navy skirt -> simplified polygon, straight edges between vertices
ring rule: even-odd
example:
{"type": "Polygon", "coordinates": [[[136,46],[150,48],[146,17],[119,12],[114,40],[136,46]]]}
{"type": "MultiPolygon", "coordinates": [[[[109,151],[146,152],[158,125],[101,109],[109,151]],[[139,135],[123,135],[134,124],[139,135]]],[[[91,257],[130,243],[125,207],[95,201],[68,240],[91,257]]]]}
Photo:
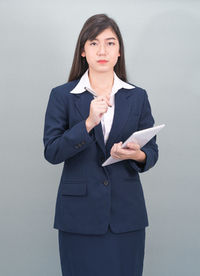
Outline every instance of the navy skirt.
{"type": "Polygon", "coordinates": [[[111,275],[120,276],[142,276],[145,245],[145,228],[139,230],[122,233],[113,233],[109,226],[107,233],[103,235],[89,235],[65,232],[58,229],[59,248],[61,267],[63,276],[113,276],[111,275]]]}

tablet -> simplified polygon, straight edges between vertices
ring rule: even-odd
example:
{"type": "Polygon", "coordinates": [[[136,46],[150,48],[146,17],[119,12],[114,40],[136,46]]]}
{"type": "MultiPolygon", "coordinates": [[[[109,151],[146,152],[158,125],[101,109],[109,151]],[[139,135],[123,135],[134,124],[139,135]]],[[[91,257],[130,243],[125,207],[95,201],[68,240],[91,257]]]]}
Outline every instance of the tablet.
{"type": "MultiPolygon", "coordinates": [[[[163,125],[160,125],[142,130],[135,132],[122,144],[122,148],[126,148],[127,143],[132,142],[139,144],[141,149],[147,142],[149,142],[164,126],[165,128],[165,124],[161,124],[163,125]]],[[[121,159],[114,158],[110,156],[102,165],[102,166],[106,166],[117,162],[124,161],[121,159]]]]}

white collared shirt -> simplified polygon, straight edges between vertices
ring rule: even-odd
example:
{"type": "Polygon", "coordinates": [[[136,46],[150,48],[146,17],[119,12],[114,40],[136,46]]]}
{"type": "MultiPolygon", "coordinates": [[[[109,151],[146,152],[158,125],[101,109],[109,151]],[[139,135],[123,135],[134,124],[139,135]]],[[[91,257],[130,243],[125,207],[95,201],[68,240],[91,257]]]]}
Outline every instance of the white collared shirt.
{"type": "MultiPolygon", "coordinates": [[[[111,128],[113,120],[114,115],[115,103],[114,99],[115,95],[118,91],[118,90],[122,88],[131,89],[135,88],[135,86],[129,84],[123,81],[119,78],[118,77],[114,71],[114,81],[111,94],[110,95],[110,102],[112,106],[113,107],[108,107],[108,109],[106,113],[102,116],[101,121],[104,138],[104,143],[106,144],[111,128]]],[[[89,79],[88,75],[89,69],[87,69],[85,73],[82,76],[80,80],[73,90],[70,91],[70,93],[78,94],[86,91],[86,88],[90,88],[89,89],[94,92],[92,93],[94,96],[95,98],[96,93],[92,90],[89,79]]]]}

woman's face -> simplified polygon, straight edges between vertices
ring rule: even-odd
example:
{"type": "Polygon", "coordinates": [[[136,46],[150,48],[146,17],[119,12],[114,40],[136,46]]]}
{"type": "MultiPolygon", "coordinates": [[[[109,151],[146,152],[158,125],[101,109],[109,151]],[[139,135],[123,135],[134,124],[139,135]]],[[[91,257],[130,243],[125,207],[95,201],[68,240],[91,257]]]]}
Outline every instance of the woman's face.
{"type": "Polygon", "coordinates": [[[84,50],[81,55],[82,57],[86,57],[87,62],[89,66],[90,69],[91,67],[94,71],[103,72],[107,72],[113,70],[114,67],[117,62],[118,58],[120,55],[119,42],[117,37],[115,33],[109,27],[102,32],[93,40],[87,40],[84,46],[84,50]],[[105,61],[107,62],[103,62],[103,60],[105,61]]]}

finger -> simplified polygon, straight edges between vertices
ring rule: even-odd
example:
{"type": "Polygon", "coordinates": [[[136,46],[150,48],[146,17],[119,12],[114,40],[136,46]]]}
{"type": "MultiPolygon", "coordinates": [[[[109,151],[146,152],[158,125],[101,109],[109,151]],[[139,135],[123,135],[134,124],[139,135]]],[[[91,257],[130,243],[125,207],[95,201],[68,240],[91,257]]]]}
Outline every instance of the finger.
{"type": "Polygon", "coordinates": [[[120,143],[115,143],[112,148],[110,152],[112,157],[115,158],[120,159],[119,151],[120,147],[120,143]]]}
{"type": "Polygon", "coordinates": [[[120,152],[121,148],[122,142],[120,142],[115,145],[117,145],[116,150],[118,153],[120,152]]]}
{"type": "Polygon", "coordinates": [[[107,109],[98,109],[97,111],[101,117],[102,116],[107,112],[107,109]]]}
{"type": "Polygon", "coordinates": [[[114,142],[113,149],[115,152],[116,148],[117,144],[115,143],[114,142]]]}
{"type": "Polygon", "coordinates": [[[103,107],[101,106],[106,106],[107,107],[108,106],[106,102],[104,101],[100,102],[95,103],[98,104],[96,105],[103,107]]]}
{"type": "Polygon", "coordinates": [[[105,95],[100,95],[96,97],[96,100],[100,101],[104,100],[108,100],[107,99],[105,95]]]}
{"type": "Polygon", "coordinates": [[[113,106],[112,105],[110,101],[110,95],[106,95],[107,101],[109,106],[113,106]]]}
{"type": "Polygon", "coordinates": [[[94,100],[97,102],[101,102],[105,101],[105,99],[101,97],[102,98],[98,97],[94,100]]]}
{"type": "Polygon", "coordinates": [[[108,100],[107,98],[107,103],[109,107],[112,107],[112,105],[110,101],[110,97],[108,100]]]}
{"type": "Polygon", "coordinates": [[[122,145],[122,141],[121,140],[118,144],[117,142],[118,147],[120,147],[120,149],[122,145]]]}
{"type": "Polygon", "coordinates": [[[117,149],[119,144],[120,146],[122,142],[118,142],[120,143],[115,143],[113,144],[113,148],[117,149]]]}
{"type": "Polygon", "coordinates": [[[104,95],[100,95],[95,98],[97,98],[101,99],[102,98],[108,99],[109,100],[110,99],[110,95],[106,94],[104,95]]]}
{"type": "Polygon", "coordinates": [[[95,107],[97,110],[104,111],[104,112],[108,110],[108,106],[105,102],[103,103],[99,103],[99,102],[95,104],[95,107]]]}
{"type": "Polygon", "coordinates": [[[102,95],[101,96],[97,96],[96,100],[100,102],[103,101],[104,101],[108,104],[107,105],[111,107],[112,106],[110,102],[110,96],[105,95],[107,96],[102,95]]]}
{"type": "Polygon", "coordinates": [[[121,148],[122,141],[121,143],[121,140],[118,144],[117,142],[117,147],[120,148],[121,148]]]}
{"type": "Polygon", "coordinates": [[[113,147],[113,152],[116,153],[117,151],[117,144],[115,143],[113,147]]]}
{"type": "Polygon", "coordinates": [[[111,107],[112,106],[108,100],[106,99],[100,99],[99,98],[98,103],[106,103],[107,106],[111,107]]]}
{"type": "Polygon", "coordinates": [[[111,149],[110,152],[111,156],[113,156],[115,152],[114,148],[115,150],[115,144],[114,144],[111,149]]]}

